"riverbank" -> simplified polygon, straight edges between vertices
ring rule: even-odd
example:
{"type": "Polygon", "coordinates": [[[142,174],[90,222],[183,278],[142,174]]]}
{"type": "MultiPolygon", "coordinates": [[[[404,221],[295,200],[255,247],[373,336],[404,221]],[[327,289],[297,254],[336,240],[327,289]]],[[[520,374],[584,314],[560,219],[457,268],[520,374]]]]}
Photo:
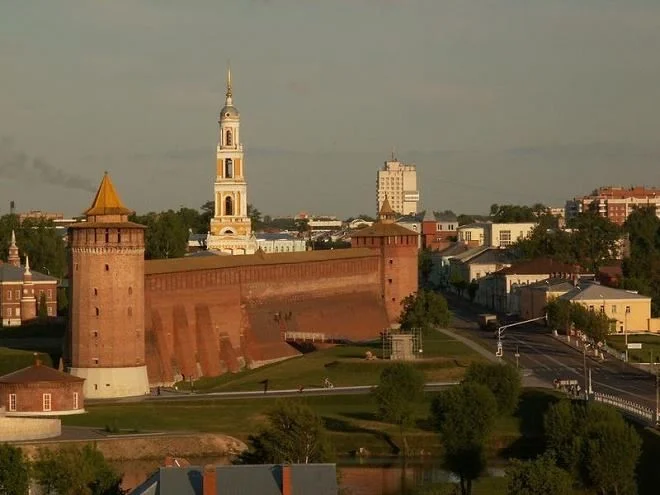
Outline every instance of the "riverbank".
{"type": "Polygon", "coordinates": [[[66,438],[66,432],[62,440],[52,439],[47,441],[31,442],[24,442],[19,444],[28,457],[33,458],[39,449],[44,448],[56,450],[73,445],[82,445],[92,442],[108,461],[162,460],[167,456],[175,455],[180,457],[221,456],[235,456],[247,448],[244,442],[228,435],[216,433],[177,433],[109,435],[94,431],[95,435],[80,435],[80,439],[66,438]]]}

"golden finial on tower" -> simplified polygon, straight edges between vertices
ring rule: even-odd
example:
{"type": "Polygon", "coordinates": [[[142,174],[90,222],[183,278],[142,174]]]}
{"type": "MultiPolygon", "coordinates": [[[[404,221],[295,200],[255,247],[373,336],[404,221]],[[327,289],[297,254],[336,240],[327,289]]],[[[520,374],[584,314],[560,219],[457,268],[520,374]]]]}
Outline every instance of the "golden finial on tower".
{"type": "Polygon", "coordinates": [[[227,88],[226,95],[227,99],[232,97],[232,93],[231,72],[231,68],[229,64],[228,63],[227,72],[227,88]]]}

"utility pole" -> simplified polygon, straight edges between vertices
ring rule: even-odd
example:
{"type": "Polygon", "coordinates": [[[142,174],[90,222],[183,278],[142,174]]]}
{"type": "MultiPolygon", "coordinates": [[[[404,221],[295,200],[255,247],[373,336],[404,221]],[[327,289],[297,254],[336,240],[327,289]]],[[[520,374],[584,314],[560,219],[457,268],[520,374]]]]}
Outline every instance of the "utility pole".
{"type": "Polygon", "coordinates": [[[588,401],[588,395],[586,392],[588,389],[587,371],[586,362],[586,351],[587,345],[586,341],[587,340],[583,341],[583,366],[584,376],[585,396],[588,401]]]}
{"type": "Polygon", "coordinates": [[[515,355],[516,361],[516,368],[519,368],[519,360],[520,356],[519,352],[519,348],[520,347],[516,346],[516,351],[515,355]]]}

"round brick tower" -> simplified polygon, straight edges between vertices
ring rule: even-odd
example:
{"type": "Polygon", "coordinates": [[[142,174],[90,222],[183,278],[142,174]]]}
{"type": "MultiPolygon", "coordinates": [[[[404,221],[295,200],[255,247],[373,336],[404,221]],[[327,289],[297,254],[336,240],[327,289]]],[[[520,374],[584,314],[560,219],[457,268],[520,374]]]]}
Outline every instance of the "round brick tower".
{"type": "Polygon", "coordinates": [[[150,393],[145,361],[144,316],[144,226],[128,221],[128,216],[133,212],[123,205],[109,177],[106,172],[92,205],[85,213],[87,221],[69,227],[70,273],[70,296],[68,358],[71,374],[85,379],[83,392],[86,398],[103,398],[137,396],[150,393]]]}
{"type": "Polygon", "coordinates": [[[388,319],[392,325],[398,323],[402,308],[402,301],[409,295],[416,293],[418,289],[418,233],[395,223],[395,215],[386,196],[379,213],[378,221],[369,227],[358,230],[352,237],[352,247],[366,247],[379,251],[381,259],[381,280],[382,292],[388,319]]]}

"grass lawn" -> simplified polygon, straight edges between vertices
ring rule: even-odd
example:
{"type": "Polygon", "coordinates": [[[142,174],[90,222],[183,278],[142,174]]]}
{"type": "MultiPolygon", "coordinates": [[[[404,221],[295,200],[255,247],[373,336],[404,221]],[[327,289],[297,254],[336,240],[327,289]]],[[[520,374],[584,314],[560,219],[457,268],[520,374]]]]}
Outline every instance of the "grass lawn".
{"type": "MultiPolygon", "coordinates": [[[[633,334],[628,336],[628,343],[642,343],[642,349],[633,349],[629,350],[629,359],[634,362],[653,362],[652,360],[660,361],[660,335],[646,334],[633,334]]],[[[625,335],[612,335],[607,337],[607,344],[622,352],[625,351],[625,335]]]]}
{"type": "MultiPolygon", "coordinates": [[[[380,342],[355,345],[340,345],[305,354],[298,357],[252,370],[248,370],[233,374],[228,373],[219,377],[203,378],[194,383],[195,390],[212,391],[239,391],[263,389],[262,381],[269,379],[269,389],[291,389],[303,386],[307,388],[321,387],[326,376],[335,386],[372,385],[377,384],[380,373],[391,361],[382,359],[382,348],[380,342]],[[364,359],[368,351],[378,358],[374,360],[364,359]]],[[[462,343],[437,332],[424,338],[423,346],[425,359],[414,362],[425,373],[427,381],[438,382],[460,380],[470,363],[483,360],[481,356],[462,343]]],[[[188,388],[188,383],[180,383],[181,387],[188,388]]]]}
{"type": "MultiPolygon", "coordinates": [[[[265,421],[265,412],[278,400],[273,398],[260,399],[168,401],[86,405],[87,414],[62,417],[63,424],[103,428],[107,425],[120,429],[135,430],[216,432],[231,435],[246,441],[248,435],[258,431],[265,421]]],[[[386,455],[396,453],[400,444],[400,438],[397,426],[380,421],[376,414],[376,403],[371,395],[357,396],[337,396],[303,397],[297,400],[304,400],[323,417],[339,455],[346,454],[361,447],[365,448],[375,455],[386,455]]],[[[556,394],[531,389],[524,392],[519,415],[500,418],[489,448],[493,457],[503,452],[508,456],[525,455],[530,451],[538,451],[539,420],[548,404],[556,399],[556,394]],[[521,440],[522,432],[533,440],[528,442],[521,440]]],[[[410,448],[418,453],[422,450],[435,454],[440,453],[440,441],[428,422],[430,402],[435,394],[427,394],[425,401],[418,405],[416,413],[416,426],[407,432],[410,448]]]]}
{"type": "MultiPolygon", "coordinates": [[[[35,359],[34,352],[0,347],[0,376],[26,367],[35,364],[35,359]]],[[[45,364],[52,367],[52,361],[50,355],[43,353],[37,353],[39,358],[45,364]]]]}

